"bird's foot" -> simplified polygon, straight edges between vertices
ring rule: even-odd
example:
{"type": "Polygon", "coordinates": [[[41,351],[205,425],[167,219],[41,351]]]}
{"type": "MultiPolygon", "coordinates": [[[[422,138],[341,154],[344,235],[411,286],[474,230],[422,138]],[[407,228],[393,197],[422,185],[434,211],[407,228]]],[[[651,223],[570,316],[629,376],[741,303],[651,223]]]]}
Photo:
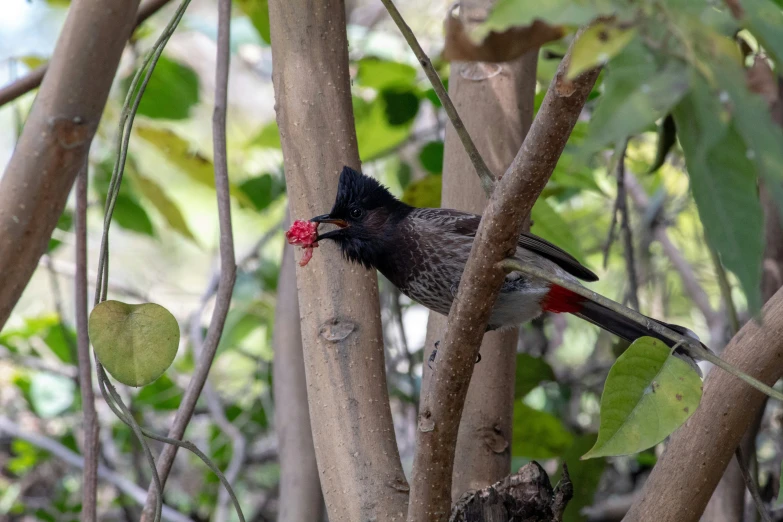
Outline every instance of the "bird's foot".
{"type": "MultiPolygon", "coordinates": [[[[439,340],[434,343],[434,347],[428,359],[428,366],[432,371],[432,364],[435,360],[440,342],[439,340]]],[[[481,360],[482,357],[480,353],[478,353],[474,364],[478,364],[481,360]]]]}

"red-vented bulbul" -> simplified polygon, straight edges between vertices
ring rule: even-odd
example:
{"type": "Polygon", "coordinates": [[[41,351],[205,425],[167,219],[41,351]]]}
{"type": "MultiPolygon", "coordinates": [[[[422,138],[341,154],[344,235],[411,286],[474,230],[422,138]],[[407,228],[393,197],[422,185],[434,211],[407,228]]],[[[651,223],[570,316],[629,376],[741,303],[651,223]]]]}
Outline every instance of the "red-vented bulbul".
{"type": "MultiPolygon", "coordinates": [[[[378,270],[402,292],[413,300],[438,313],[448,315],[470,252],[481,216],[455,210],[436,208],[415,208],[400,201],[376,180],[346,166],[342,169],[335,203],[330,213],[312,218],[312,222],[336,224],[338,228],[318,235],[318,240],[329,239],[336,241],[346,259],[378,270]]],[[[507,276],[491,313],[487,330],[518,326],[539,316],[542,312],[571,313],[631,342],[642,336],[655,337],[672,347],[672,342],[651,330],[567,289],[518,273],[512,273],[507,276]]],[[[568,253],[534,234],[522,233],[519,238],[515,258],[522,263],[536,266],[572,281],[596,281],[598,277],[568,253]]],[[[696,335],[688,329],[654,320],[682,334],[697,339],[696,335]]]]}

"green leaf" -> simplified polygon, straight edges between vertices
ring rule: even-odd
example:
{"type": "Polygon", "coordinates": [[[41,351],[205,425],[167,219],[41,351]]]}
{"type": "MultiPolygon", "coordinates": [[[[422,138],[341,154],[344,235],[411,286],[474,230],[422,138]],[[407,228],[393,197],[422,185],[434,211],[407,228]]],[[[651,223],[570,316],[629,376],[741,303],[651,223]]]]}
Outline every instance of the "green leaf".
{"type": "Polygon", "coordinates": [[[419,159],[422,166],[427,172],[434,174],[441,174],[443,169],[444,153],[444,143],[441,141],[431,141],[423,146],[419,154],[419,159]]]}
{"type": "Polygon", "coordinates": [[[154,382],[142,388],[134,399],[134,403],[138,406],[148,406],[159,411],[169,411],[176,410],[180,405],[183,392],[169,377],[164,374],[154,382]]]}
{"type": "Polygon", "coordinates": [[[572,226],[565,221],[545,199],[539,198],[534,205],[531,214],[532,223],[531,231],[535,234],[563,249],[578,259],[584,259],[579,242],[572,232],[572,226]]]}
{"type": "Polygon", "coordinates": [[[146,211],[137,203],[135,199],[121,192],[117,197],[113,215],[113,219],[117,224],[126,229],[149,236],[153,236],[153,225],[146,211]]]}
{"type": "Polygon", "coordinates": [[[672,433],[690,417],[698,406],[702,395],[702,381],[688,364],[676,357],[670,355],[671,350],[660,341],[649,337],[642,337],[634,342],[617,360],[609,372],[601,399],[601,422],[597,441],[591,450],[584,455],[582,459],[633,454],[656,445],[672,433]]]}
{"type": "MultiPolygon", "coordinates": [[[[424,92],[424,96],[437,108],[441,108],[442,104],[436,93],[433,88],[429,88],[424,92]]],[[[448,93],[448,78],[444,78],[443,81],[444,87],[448,93]]]]}
{"type": "Polygon", "coordinates": [[[708,241],[718,252],[724,265],[738,277],[748,301],[749,308],[755,313],[761,306],[760,284],[762,259],[764,247],[763,224],[763,213],[758,196],[754,164],[748,159],[747,148],[734,126],[726,121],[726,113],[704,83],[700,81],[693,90],[674,110],[674,116],[691,183],[691,188],[708,241]]]}
{"type": "Polygon", "coordinates": [[[48,453],[38,448],[32,444],[22,439],[13,439],[10,445],[11,453],[14,456],[7,461],[7,469],[12,473],[18,476],[22,476],[35,467],[41,459],[46,457],[48,453]]]}
{"type": "Polygon", "coordinates": [[[590,121],[587,139],[581,150],[582,155],[591,154],[612,143],[620,143],[630,136],[638,133],[669,112],[689,89],[689,76],[686,64],[677,59],[671,59],[659,70],[653,72],[643,63],[626,64],[629,58],[626,54],[631,54],[633,60],[643,59],[644,54],[629,47],[628,53],[621,53],[614,68],[610,61],[605,84],[605,93],[600,99],[590,121]]]}
{"type": "MultiPolygon", "coordinates": [[[[152,223],[147,213],[134,196],[127,185],[121,187],[115,203],[113,215],[113,221],[123,228],[146,235],[152,236],[154,232],[152,223]]],[[[108,192],[113,166],[112,161],[106,160],[96,166],[93,179],[94,188],[98,193],[102,206],[104,206],[108,197],[108,192]]]]}
{"type": "MultiPolygon", "coordinates": [[[[207,158],[197,152],[193,152],[188,142],[170,130],[141,125],[136,125],[134,129],[135,133],[161,152],[165,159],[174,165],[181,171],[195,181],[211,189],[215,190],[214,173],[214,164],[207,158]]],[[[245,194],[241,192],[237,186],[232,183],[230,187],[230,193],[241,205],[251,206],[251,203],[245,194]]]]}
{"type": "Polygon", "coordinates": [[[511,27],[518,26],[528,26],[539,20],[554,26],[566,26],[575,27],[585,25],[600,16],[610,16],[617,13],[617,9],[611,0],[554,0],[543,2],[536,0],[499,0],[495,5],[484,23],[475,32],[475,38],[482,38],[491,31],[501,32],[511,27]]]}
{"type": "Polygon", "coordinates": [[[67,364],[75,364],[73,349],[75,349],[71,343],[75,343],[77,337],[76,332],[66,327],[58,321],[56,325],[52,326],[43,336],[43,340],[56,356],[63,362],[67,364]],[[67,334],[70,338],[66,338],[67,334]]]}
{"type": "Polygon", "coordinates": [[[361,161],[370,161],[391,153],[394,149],[409,137],[412,126],[412,121],[402,125],[391,125],[387,119],[386,105],[381,95],[370,103],[355,96],[353,102],[357,138],[361,161]]]}
{"type": "Polygon", "coordinates": [[[132,169],[128,169],[127,172],[145,199],[155,207],[171,228],[190,240],[195,241],[195,238],[190,229],[178,205],[171,199],[167,195],[159,184],[153,180],[140,174],[132,169]]]}
{"type": "Polygon", "coordinates": [[[405,189],[401,198],[403,202],[416,207],[431,208],[435,208],[440,207],[441,203],[442,179],[441,175],[430,175],[412,182],[405,189]]]}
{"type": "Polygon", "coordinates": [[[268,0],[235,0],[241,11],[249,17],[253,25],[265,43],[271,44],[270,25],[268,7],[268,0]]]}
{"type": "Polygon", "coordinates": [[[532,356],[524,353],[517,354],[516,363],[515,390],[514,398],[522,398],[539,385],[543,381],[555,381],[555,376],[553,370],[549,364],[541,358],[532,356]]]}
{"type": "MultiPolygon", "coordinates": [[[[56,227],[57,229],[67,231],[71,231],[73,224],[73,214],[69,209],[65,209],[58,220],[56,227]]],[[[61,245],[61,241],[51,238],[49,244],[47,251],[51,252],[59,246],[61,245]]]]}
{"type": "Polygon", "coordinates": [[[571,53],[571,60],[569,64],[567,75],[568,79],[574,79],[581,73],[596,66],[603,65],[621,51],[632,39],[636,33],[635,29],[621,28],[610,22],[606,21],[593,24],[582,33],[574,44],[571,53]]]}
{"type": "Polygon", "coordinates": [[[32,375],[29,392],[32,405],[37,415],[43,418],[53,418],[65,411],[73,404],[74,400],[75,384],[73,380],[63,376],[43,372],[39,372],[32,375]]]}
{"type": "Polygon", "coordinates": [[[551,414],[533,409],[520,400],[514,402],[512,454],[515,457],[525,457],[533,459],[543,459],[561,456],[572,444],[575,437],[565,428],[560,420],[551,414]]]}
{"type": "Polygon", "coordinates": [[[281,148],[281,144],[278,126],[276,122],[272,121],[262,127],[258,134],[251,140],[250,145],[257,146],[263,148],[275,149],[280,150],[281,148]]]}
{"type": "Polygon", "coordinates": [[[357,83],[362,86],[373,88],[379,91],[390,87],[397,87],[408,88],[412,87],[415,83],[417,72],[415,68],[407,64],[382,59],[375,57],[366,57],[358,60],[357,83]]]}
{"type": "Polygon", "coordinates": [[[260,211],[265,209],[282,194],[285,192],[285,184],[276,177],[268,173],[257,177],[251,178],[239,185],[239,189],[243,192],[252,203],[255,210],[260,211]]]}
{"type": "MultiPolygon", "coordinates": [[[[162,119],[179,120],[188,118],[191,109],[199,100],[199,80],[197,75],[191,68],[170,59],[165,56],[161,56],[156,65],[138,108],[138,113],[151,118],[162,119]]],[[[133,75],[131,75],[122,82],[124,93],[129,89],[133,75]]]]}
{"type": "Polygon", "coordinates": [[[670,114],[666,116],[658,127],[658,139],[655,158],[647,173],[651,174],[657,171],[664,164],[671,149],[677,141],[676,124],[673,116],[670,114]]]}
{"type": "Polygon", "coordinates": [[[390,125],[405,125],[413,122],[418,112],[420,99],[413,89],[386,88],[379,92],[385,106],[386,119],[390,125]]]}
{"type": "Polygon", "coordinates": [[[143,386],[154,381],[162,375],[171,364],[177,352],[180,336],[179,326],[173,315],[162,306],[152,303],[132,305],[110,300],[101,303],[93,309],[90,315],[88,329],[90,338],[96,354],[109,373],[119,381],[130,386],[143,386]]]}

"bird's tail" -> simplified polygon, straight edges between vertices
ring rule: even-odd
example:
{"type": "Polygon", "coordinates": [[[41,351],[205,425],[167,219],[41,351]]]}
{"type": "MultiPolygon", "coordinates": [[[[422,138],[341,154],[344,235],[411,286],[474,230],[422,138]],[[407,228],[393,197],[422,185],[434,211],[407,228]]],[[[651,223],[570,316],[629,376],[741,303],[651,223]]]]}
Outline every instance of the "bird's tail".
{"type": "MultiPolygon", "coordinates": [[[[616,312],[590,300],[583,300],[578,311],[571,313],[598,326],[621,338],[631,342],[643,336],[649,336],[660,340],[670,347],[674,345],[673,341],[655,332],[651,327],[637,323],[616,312]]],[[[654,322],[664,326],[684,336],[700,341],[697,335],[687,328],[646,317],[650,323],[654,322]]]]}

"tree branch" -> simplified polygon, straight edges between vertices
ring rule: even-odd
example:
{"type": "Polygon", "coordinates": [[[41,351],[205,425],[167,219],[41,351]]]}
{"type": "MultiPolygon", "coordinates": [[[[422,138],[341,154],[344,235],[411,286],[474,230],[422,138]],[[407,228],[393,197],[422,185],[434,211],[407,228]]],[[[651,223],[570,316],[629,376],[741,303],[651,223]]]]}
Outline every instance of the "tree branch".
{"type": "Polygon", "coordinates": [[[97,522],[97,487],[98,457],[100,453],[99,426],[95,406],[95,399],[92,384],[90,345],[88,334],[87,241],[87,224],[86,220],[88,175],[88,163],[85,158],[84,168],[78,175],[76,186],[76,202],[75,223],[76,245],[75,306],[79,379],[79,385],[82,401],[84,432],[84,463],[82,517],[85,522],[97,522]]]}
{"type": "Polygon", "coordinates": [[[119,3],[114,9],[97,9],[91,0],[74,0],[52,57],[49,73],[44,80],[16,148],[0,181],[0,270],[6,283],[0,286],[0,330],[5,323],[45,250],[52,232],[64,208],[74,180],[84,164],[90,144],[98,125],[121,54],[131,32],[138,0],[119,3]]]}
{"type": "MultiPolygon", "coordinates": [[[[43,435],[26,432],[10,419],[4,416],[0,416],[0,432],[4,432],[14,437],[24,440],[37,447],[49,452],[69,465],[81,469],[85,469],[85,463],[82,457],[56,441],[43,435]]],[[[139,504],[143,504],[146,498],[146,492],[130,480],[110,470],[102,465],[98,465],[97,476],[115,486],[129,497],[139,504]]],[[[190,518],[180,513],[171,507],[164,505],[162,512],[163,517],[172,522],[193,522],[190,518]]]]}
{"type": "MultiPolygon", "coordinates": [[[[764,395],[744,385],[723,372],[711,371],[705,380],[701,404],[692,417],[671,438],[666,450],[655,466],[640,495],[627,515],[627,519],[637,522],[698,521],[742,437],[765,399],[764,395]]],[[[763,324],[749,320],[722,353],[727,362],[769,384],[774,384],[783,374],[783,367],[780,363],[783,358],[783,290],[779,290],[762,309],[763,324]]]]}
{"type": "Polygon", "coordinates": [[[481,181],[482,187],[487,197],[490,197],[494,189],[495,177],[486,164],[469,134],[433,65],[428,57],[419,44],[415,36],[398,11],[392,0],[381,0],[412,50],[421,65],[452,124],[481,181]]]}
{"type": "MultiPolygon", "coordinates": [[[[25,76],[7,85],[0,88],[0,107],[31,91],[40,86],[48,70],[48,64],[44,64],[32,70],[25,76]]],[[[171,0],[149,0],[140,6],[137,14],[135,27],[138,27],[151,16],[171,0]]]]}
{"type": "Polygon", "coordinates": [[[501,264],[507,256],[515,251],[524,220],[550,177],[598,75],[599,70],[590,70],[572,82],[566,80],[565,75],[571,54],[563,59],[542,103],[538,114],[524,142],[512,164],[498,183],[483,216],[449,316],[446,334],[439,350],[437,369],[433,374],[420,408],[417,444],[412,476],[412,491],[407,520],[446,520],[450,510],[450,494],[455,445],[460,419],[475,360],[491,310],[505,277],[501,264]]]}
{"type": "MultiPolygon", "coordinates": [[[[458,433],[451,493],[453,502],[468,490],[477,490],[495,483],[508,475],[511,464],[516,349],[519,336],[518,327],[485,334],[481,346],[482,361],[473,371],[458,433]]],[[[479,81],[467,78],[466,74],[480,65],[474,62],[452,62],[449,83],[449,92],[480,152],[496,177],[502,175],[514,159],[531,125],[533,117],[538,52],[534,50],[513,61],[497,65],[503,72],[479,81]]],[[[452,124],[446,127],[443,173],[442,206],[482,215],[487,202],[474,168],[452,124]]],[[[477,23],[484,19],[494,0],[473,0],[460,3],[460,17],[464,26],[477,23]]],[[[428,324],[428,338],[443,339],[447,317],[431,312],[428,324]]],[[[427,364],[422,367],[429,382],[431,372],[427,364]]],[[[428,353],[432,344],[425,346],[428,353]]]]}
{"type": "MultiPolygon", "coordinates": [[[[220,274],[215,306],[204,343],[203,352],[173,421],[168,437],[181,440],[205,383],[214,358],[230,306],[236,275],[236,267],[231,219],[226,140],[227,89],[230,57],[229,41],[230,37],[230,14],[231,6],[229,0],[221,0],[218,5],[218,26],[215,95],[215,105],[213,115],[213,139],[215,178],[220,236],[220,274]]],[[[163,450],[158,460],[158,472],[163,486],[168,478],[178,446],[167,445],[163,450]]],[[[141,520],[147,522],[152,518],[155,492],[151,486],[141,520]]]]}

